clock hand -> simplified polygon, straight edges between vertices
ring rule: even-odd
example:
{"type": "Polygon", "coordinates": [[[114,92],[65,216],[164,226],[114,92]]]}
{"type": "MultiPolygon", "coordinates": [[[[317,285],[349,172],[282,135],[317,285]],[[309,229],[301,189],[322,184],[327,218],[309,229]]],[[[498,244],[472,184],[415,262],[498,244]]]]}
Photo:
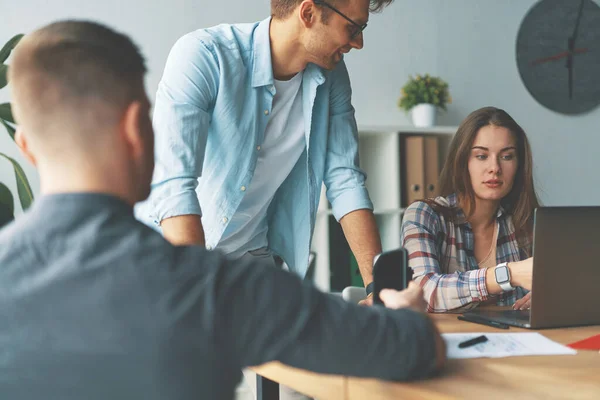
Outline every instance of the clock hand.
{"type": "Polygon", "coordinates": [[[584,0],[580,0],[580,3],[577,17],[573,33],[568,39],[568,52],[566,64],[566,68],[568,69],[568,85],[569,99],[572,99],[573,95],[573,59],[575,48],[575,41],[577,37],[578,33],[579,26],[581,19],[584,2],[584,0]]]}
{"type": "Polygon", "coordinates": [[[573,43],[572,42],[573,48],[575,45],[575,41],[578,35],[578,31],[581,19],[584,2],[584,0],[581,0],[580,3],[578,13],[573,33],[570,38],[572,39],[573,43]]]}
{"type": "MultiPolygon", "coordinates": [[[[568,51],[565,51],[552,56],[537,59],[531,62],[530,65],[533,66],[544,63],[552,61],[557,61],[563,58],[568,57],[569,53],[568,51]]],[[[575,54],[583,54],[588,52],[590,50],[587,48],[578,48],[580,49],[576,49],[572,52],[575,54]]]]}
{"type": "Polygon", "coordinates": [[[568,83],[569,99],[573,99],[573,54],[574,53],[570,52],[567,59],[568,79],[568,83]]]}

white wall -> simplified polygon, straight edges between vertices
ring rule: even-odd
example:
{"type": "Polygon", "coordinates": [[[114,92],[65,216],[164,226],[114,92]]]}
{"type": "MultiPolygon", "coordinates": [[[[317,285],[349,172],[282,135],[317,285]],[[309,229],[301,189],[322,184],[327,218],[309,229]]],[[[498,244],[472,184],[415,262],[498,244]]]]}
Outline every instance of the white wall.
{"type": "MultiPolygon", "coordinates": [[[[545,109],[530,96],[520,80],[515,61],[515,40],[520,22],[536,0],[397,0],[381,14],[372,16],[365,34],[365,49],[351,52],[346,58],[352,79],[358,124],[377,125],[409,124],[408,117],[395,106],[400,90],[409,74],[430,72],[449,81],[454,102],[440,120],[441,124],[457,124],[472,110],[488,104],[505,108],[527,131],[533,147],[536,176],[542,199],[546,205],[600,204],[600,180],[595,161],[600,142],[600,108],[581,116],[567,117],[545,109]]],[[[148,1],[138,0],[52,0],[5,1],[1,6],[0,42],[4,42],[15,33],[26,32],[56,19],[71,17],[96,19],[133,36],[147,58],[149,70],[147,85],[150,96],[154,95],[170,45],[181,35],[192,30],[224,22],[242,22],[260,20],[269,14],[269,0],[221,0],[213,1],[191,0],[148,1]]],[[[7,135],[0,131],[0,151],[17,154],[7,135]]],[[[14,180],[10,166],[0,160],[0,181],[14,180]]],[[[25,168],[33,183],[34,191],[39,187],[33,168],[25,168]]],[[[8,99],[4,89],[0,101],[8,99]]]]}
{"type": "Polygon", "coordinates": [[[409,74],[428,72],[442,77],[448,81],[454,102],[439,122],[444,125],[457,125],[470,112],[482,106],[490,105],[505,108],[527,132],[533,148],[537,188],[544,205],[600,205],[600,174],[597,167],[598,151],[600,147],[600,107],[582,116],[564,116],[544,108],[531,97],[520,80],[515,59],[515,46],[518,29],[523,18],[535,0],[398,0],[380,15],[373,16],[365,33],[365,48],[359,52],[349,54],[347,60],[352,80],[358,122],[366,124],[409,124],[408,116],[395,106],[401,89],[409,74]]]}

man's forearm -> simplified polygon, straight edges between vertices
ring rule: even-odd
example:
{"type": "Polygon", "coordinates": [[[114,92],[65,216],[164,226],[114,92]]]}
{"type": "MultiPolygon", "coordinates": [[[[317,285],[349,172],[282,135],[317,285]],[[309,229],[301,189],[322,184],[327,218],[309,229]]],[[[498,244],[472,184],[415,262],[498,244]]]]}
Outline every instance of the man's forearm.
{"type": "Polygon", "coordinates": [[[340,223],[342,227],[344,234],[355,257],[356,257],[360,272],[366,287],[373,279],[372,270],[374,257],[381,252],[381,243],[379,234],[374,215],[370,209],[361,209],[349,213],[340,219],[340,223]]]}
{"type": "Polygon", "coordinates": [[[214,274],[211,270],[222,268],[219,280],[209,280],[216,288],[200,292],[220,307],[216,312],[224,317],[219,323],[228,328],[223,334],[225,342],[230,337],[233,354],[239,354],[242,365],[258,365],[275,360],[291,366],[320,373],[352,376],[371,377],[387,380],[401,380],[422,378],[430,375],[443,364],[444,346],[432,320],[425,314],[409,309],[392,310],[378,307],[361,307],[346,302],[337,296],[321,292],[311,285],[304,285],[298,277],[278,269],[274,269],[254,259],[248,264],[241,263],[235,268],[223,268],[222,263],[213,258],[206,261],[207,273],[214,274]],[[353,352],[347,349],[360,349],[353,352]]]}
{"type": "Polygon", "coordinates": [[[205,239],[201,219],[199,215],[183,215],[179,216],[168,218],[161,221],[162,230],[165,238],[174,245],[196,245],[204,247],[205,243],[205,239]]]}

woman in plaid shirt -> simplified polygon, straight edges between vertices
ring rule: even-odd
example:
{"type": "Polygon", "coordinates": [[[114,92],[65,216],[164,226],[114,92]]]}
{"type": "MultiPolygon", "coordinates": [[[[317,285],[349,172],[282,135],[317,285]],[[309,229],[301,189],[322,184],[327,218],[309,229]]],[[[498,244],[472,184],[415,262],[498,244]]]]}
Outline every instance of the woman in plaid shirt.
{"type": "Polygon", "coordinates": [[[533,182],[531,149],[523,129],[503,110],[492,107],[485,107],[470,114],[461,124],[450,145],[449,153],[440,177],[440,192],[442,196],[413,203],[406,210],[402,225],[402,242],[408,253],[409,265],[413,270],[413,279],[423,287],[429,312],[462,311],[473,308],[483,302],[492,302],[499,305],[512,305],[516,309],[529,308],[532,273],[531,248],[534,210],[539,204],[533,182]],[[510,283],[496,282],[496,268],[510,273],[510,283]]]}

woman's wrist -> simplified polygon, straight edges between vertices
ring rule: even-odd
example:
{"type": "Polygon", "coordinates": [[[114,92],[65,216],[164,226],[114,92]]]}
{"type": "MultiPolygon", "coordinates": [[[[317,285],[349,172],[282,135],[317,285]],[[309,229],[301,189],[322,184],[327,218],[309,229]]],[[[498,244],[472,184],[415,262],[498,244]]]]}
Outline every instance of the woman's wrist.
{"type": "Polygon", "coordinates": [[[519,266],[520,262],[509,262],[508,261],[507,266],[510,272],[510,282],[511,286],[516,287],[521,286],[520,283],[521,279],[521,270],[519,266]]]}

